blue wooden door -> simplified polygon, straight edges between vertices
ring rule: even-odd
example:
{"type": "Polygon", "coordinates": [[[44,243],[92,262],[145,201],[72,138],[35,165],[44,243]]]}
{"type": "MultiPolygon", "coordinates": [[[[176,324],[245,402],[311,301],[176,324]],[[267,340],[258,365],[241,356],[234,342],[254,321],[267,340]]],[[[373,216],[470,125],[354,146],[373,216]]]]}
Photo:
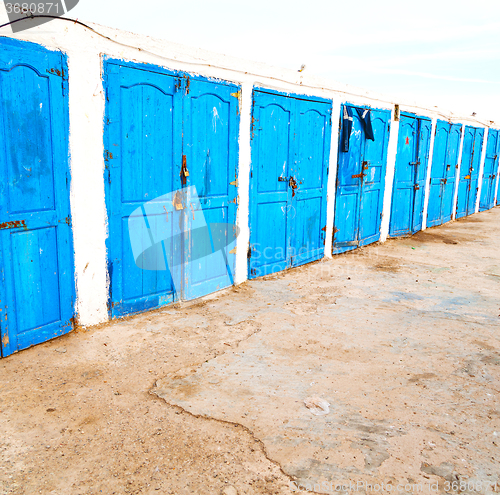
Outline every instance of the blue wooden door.
{"type": "Polygon", "coordinates": [[[233,284],[235,261],[235,237],[234,233],[237,209],[237,173],[239,128],[238,87],[227,83],[207,81],[200,78],[187,78],[184,102],[183,154],[188,175],[184,177],[185,187],[194,187],[196,192],[196,208],[185,212],[184,216],[186,239],[184,251],[187,256],[183,268],[182,299],[192,299],[217,291],[233,284]],[[211,254],[199,253],[199,244],[214,243],[213,235],[224,237],[223,242],[218,239],[220,249],[214,249],[211,254]]]}
{"type": "MultiPolygon", "coordinates": [[[[182,90],[179,78],[159,70],[146,69],[142,66],[127,65],[114,61],[105,61],[105,83],[107,91],[105,147],[108,221],[109,225],[109,234],[107,242],[110,285],[110,313],[114,317],[161,306],[173,302],[175,294],[174,275],[169,269],[144,269],[137,265],[132,249],[129,228],[129,217],[133,214],[138,224],[133,234],[144,244],[143,250],[153,249],[153,240],[149,245],[147,231],[158,232],[164,229],[168,215],[173,215],[174,206],[169,202],[164,202],[165,209],[159,208],[143,213],[148,222],[142,222],[141,208],[145,204],[181,188],[180,174],[173,172],[180,170],[182,157],[182,90]]],[[[161,246],[169,256],[167,266],[176,266],[172,258],[174,250],[174,232],[171,232],[171,244],[161,246]]]]}
{"type": "Polygon", "coordinates": [[[461,137],[461,125],[438,120],[435,135],[432,165],[427,218],[427,226],[430,227],[442,224],[450,220],[452,215],[455,186],[455,176],[459,149],[461,137]]]}
{"type": "Polygon", "coordinates": [[[479,210],[482,211],[492,208],[494,205],[494,200],[496,181],[496,176],[498,169],[498,160],[500,144],[499,134],[499,130],[490,129],[488,133],[484,166],[482,179],[482,183],[480,199],[479,210]]]}
{"type": "Polygon", "coordinates": [[[238,149],[238,86],[175,74],[156,67],[106,60],[105,65],[105,82],[107,90],[105,150],[109,235],[107,244],[110,282],[110,312],[113,317],[162,306],[175,300],[196,298],[233,284],[235,224],[237,204],[236,191],[236,168],[238,149]],[[137,257],[137,250],[145,255],[137,257]]]}
{"type": "Polygon", "coordinates": [[[2,137],[0,148],[0,311],[1,352],[4,357],[20,350],[68,332],[73,328],[74,304],[74,268],[69,194],[70,180],[68,162],[68,103],[66,95],[66,57],[58,52],[52,52],[33,44],[4,39],[0,39],[0,130],[2,137]]]}
{"type": "MultiPolygon", "coordinates": [[[[367,139],[360,117],[355,107],[351,107],[353,118],[353,124],[349,140],[349,151],[343,152],[339,147],[337,176],[333,247],[332,252],[335,254],[377,241],[380,237],[381,213],[382,213],[389,132],[390,112],[384,110],[368,109],[364,107],[356,107],[370,112],[374,141],[367,139]]],[[[340,109],[343,115],[344,107],[340,109]]]]}
{"type": "Polygon", "coordinates": [[[412,115],[402,114],[400,120],[392,198],[390,226],[389,233],[391,237],[412,234],[422,229],[423,208],[427,168],[430,146],[431,128],[432,124],[429,119],[418,118],[412,115]]]}
{"type": "Polygon", "coordinates": [[[474,213],[477,195],[478,177],[480,160],[484,133],[483,129],[466,126],[464,132],[464,137],[462,155],[460,167],[460,173],[457,202],[456,218],[460,218],[474,213]]]}
{"type": "Polygon", "coordinates": [[[326,223],[326,189],[331,129],[331,102],[317,99],[306,99],[257,90],[254,93],[252,136],[252,158],[250,188],[250,224],[249,277],[253,278],[275,272],[321,258],[324,253],[324,238],[326,223]]]}

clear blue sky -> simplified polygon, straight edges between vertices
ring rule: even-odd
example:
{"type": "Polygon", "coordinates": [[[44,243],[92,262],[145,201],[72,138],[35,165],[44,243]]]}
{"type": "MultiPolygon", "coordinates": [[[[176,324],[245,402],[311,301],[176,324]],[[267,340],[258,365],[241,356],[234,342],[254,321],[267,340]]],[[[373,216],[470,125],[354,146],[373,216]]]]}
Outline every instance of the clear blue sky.
{"type": "Polygon", "coordinates": [[[308,73],[328,77],[337,81],[396,96],[407,96],[427,103],[469,113],[475,112],[500,124],[500,0],[421,0],[413,2],[402,0],[350,0],[337,1],[301,0],[188,0],[145,0],[132,2],[125,0],[80,0],[79,4],[69,15],[83,20],[166,39],[189,45],[294,69],[306,64],[308,73]]]}

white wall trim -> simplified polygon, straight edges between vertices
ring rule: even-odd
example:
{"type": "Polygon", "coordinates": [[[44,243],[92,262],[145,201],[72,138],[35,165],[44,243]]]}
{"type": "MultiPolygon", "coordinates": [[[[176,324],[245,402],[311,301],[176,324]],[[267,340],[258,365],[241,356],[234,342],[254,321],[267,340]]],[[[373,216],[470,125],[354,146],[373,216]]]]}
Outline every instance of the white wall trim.
{"type": "Polygon", "coordinates": [[[252,95],[253,87],[252,83],[243,83],[241,86],[241,99],[240,118],[239,141],[238,186],[238,194],[237,225],[240,230],[237,240],[237,245],[235,275],[235,284],[240,284],[247,280],[248,271],[247,266],[247,255],[250,238],[249,213],[249,205],[250,199],[249,195],[251,158],[251,129],[252,107],[252,95]]]}
{"type": "Polygon", "coordinates": [[[389,140],[387,154],[387,159],[385,183],[382,216],[380,242],[384,242],[387,240],[389,233],[392,204],[394,182],[395,170],[397,155],[397,148],[399,133],[400,120],[396,121],[394,119],[394,107],[391,112],[391,123],[389,140]]]}
{"type": "Polygon", "coordinates": [[[327,258],[332,258],[333,232],[334,216],[335,212],[336,192],[338,161],[339,127],[339,122],[341,107],[341,98],[337,96],[333,99],[332,112],[331,141],[329,161],[329,172],[327,186],[327,219],[325,236],[325,252],[324,256],[327,258]]]}

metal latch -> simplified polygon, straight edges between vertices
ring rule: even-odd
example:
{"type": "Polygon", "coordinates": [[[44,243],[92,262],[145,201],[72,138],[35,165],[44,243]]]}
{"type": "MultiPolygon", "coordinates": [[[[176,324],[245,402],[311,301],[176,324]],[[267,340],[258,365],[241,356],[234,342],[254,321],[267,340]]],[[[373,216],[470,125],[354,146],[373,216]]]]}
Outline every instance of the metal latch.
{"type": "Polygon", "coordinates": [[[471,179],[471,175],[468,175],[463,178],[467,180],[470,179],[471,179]]]}
{"type": "Polygon", "coordinates": [[[415,161],[417,162],[410,162],[409,165],[416,166],[420,165],[421,162],[419,161],[415,161]]]}
{"type": "Polygon", "coordinates": [[[414,190],[419,190],[420,188],[421,187],[417,184],[414,185],[414,190]]]}
{"type": "Polygon", "coordinates": [[[352,175],[353,180],[355,178],[363,178],[367,175],[363,173],[358,174],[352,175]]]}
{"type": "Polygon", "coordinates": [[[282,182],[286,182],[290,180],[289,179],[288,177],[280,177],[282,176],[278,177],[278,181],[282,182]]]}
{"type": "Polygon", "coordinates": [[[181,173],[182,173],[184,177],[189,177],[189,172],[187,168],[187,162],[186,155],[183,155],[182,158],[182,164],[181,173]]]}

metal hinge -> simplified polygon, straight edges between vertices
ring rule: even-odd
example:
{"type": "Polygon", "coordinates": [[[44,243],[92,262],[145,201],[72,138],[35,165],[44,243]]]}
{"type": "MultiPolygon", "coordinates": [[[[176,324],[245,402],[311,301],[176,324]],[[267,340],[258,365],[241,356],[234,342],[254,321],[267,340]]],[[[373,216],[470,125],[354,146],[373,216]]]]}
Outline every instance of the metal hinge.
{"type": "Polygon", "coordinates": [[[236,98],[237,98],[238,102],[237,110],[237,114],[239,114],[241,106],[242,96],[242,94],[241,89],[238,89],[238,91],[230,94],[232,96],[236,98]]]}
{"type": "Polygon", "coordinates": [[[50,69],[46,69],[46,72],[50,74],[56,75],[60,77],[63,77],[63,80],[66,76],[64,69],[60,70],[56,68],[52,68],[50,69]]]}
{"type": "Polygon", "coordinates": [[[252,250],[251,246],[249,246],[247,252],[247,259],[250,259],[252,255],[252,250]]]}
{"type": "Polygon", "coordinates": [[[113,154],[107,150],[105,150],[104,157],[106,158],[104,158],[106,162],[107,162],[112,159],[113,159],[113,154]]]}
{"type": "Polygon", "coordinates": [[[188,95],[190,90],[190,77],[185,75],[186,79],[185,94],[188,95]]]}

